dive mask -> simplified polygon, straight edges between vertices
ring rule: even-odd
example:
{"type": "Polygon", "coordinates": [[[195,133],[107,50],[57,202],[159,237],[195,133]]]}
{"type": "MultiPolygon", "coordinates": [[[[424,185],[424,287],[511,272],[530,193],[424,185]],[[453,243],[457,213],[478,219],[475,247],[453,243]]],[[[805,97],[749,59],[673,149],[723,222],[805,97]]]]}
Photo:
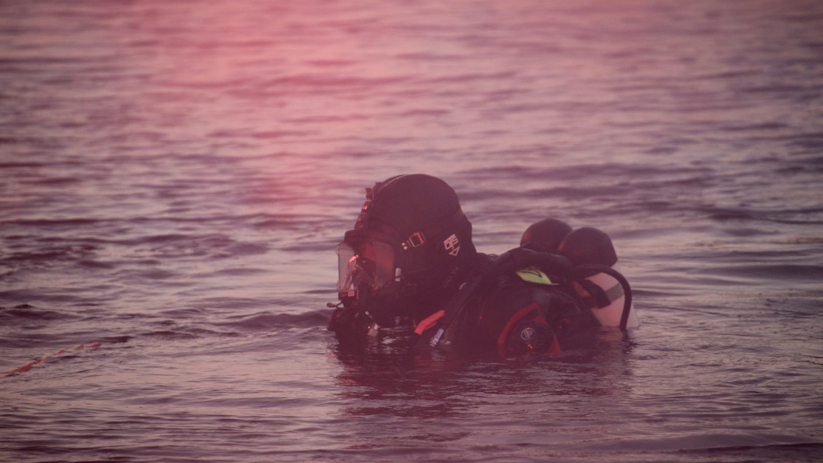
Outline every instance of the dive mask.
{"type": "Polygon", "coordinates": [[[351,239],[348,235],[346,240],[337,245],[339,276],[337,286],[340,299],[349,298],[359,298],[366,295],[357,296],[359,291],[367,291],[370,296],[375,296],[389,283],[399,277],[399,268],[396,264],[394,247],[390,244],[377,238],[368,236],[351,239]]]}

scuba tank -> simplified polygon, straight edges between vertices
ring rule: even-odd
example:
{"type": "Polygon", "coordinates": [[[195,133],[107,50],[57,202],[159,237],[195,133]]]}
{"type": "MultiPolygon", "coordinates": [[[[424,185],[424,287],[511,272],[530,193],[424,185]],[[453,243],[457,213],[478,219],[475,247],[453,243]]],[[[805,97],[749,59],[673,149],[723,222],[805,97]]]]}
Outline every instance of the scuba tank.
{"type": "Polygon", "coordinates": [[[552,218],[548,218],[535,223],[528,227],[521,238],[520,246],[536,251],[546,252],[558,254],[558,249],[564,238],[573,231],[572,227],[560,220],[552,218]]]}
{"type": "Polygon", "coordinates": [[[620,272],[617,256],[610,238],[605,232],[591,227],[583,227],[569,233],[558,246],[558,252],[568,258],[575,267],[572,283],[577,296],[592,312],[603,326],[618,326],[624,329],[638,327],[639,321],[631,301],[631,290],[627,282],[620,272]]]}
{"type": "MultiPolygon", "coordinates": [[[[586,227],[574,230],[565,222],[550,218],[533,224],[525,231],[521,240],[521,248],[532,250],[544,256],[545,262],[537,265],[542,269],[546,268],[568,282],[571,291],[581,303],[583,307],[589,309],[602,326],[613,326],[625,329],[639,326],[639,321],[632,304],[632,297],[630,285],[620,272],[616,253],[610,237],[606,233],[594,228],[586,227]],[[558,256],[568,260],[560,266],[558,256]]],[[[533,257],[529,261],[539,262],[539,258],[533,257]]]]}

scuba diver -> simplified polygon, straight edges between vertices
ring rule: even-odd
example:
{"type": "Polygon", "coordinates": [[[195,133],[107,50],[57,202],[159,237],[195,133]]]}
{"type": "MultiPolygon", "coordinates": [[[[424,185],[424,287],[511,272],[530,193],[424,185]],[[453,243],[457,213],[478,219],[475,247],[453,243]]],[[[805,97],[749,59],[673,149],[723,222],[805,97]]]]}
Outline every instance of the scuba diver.
{"type": "Polygon", "coordinates": [[[327,327],[335,333],[341,346],[361,346],[385,332],[401,333],[411,337],[416,345],[475,355],[497,355],[503,358],[537,354],[555,354],[591,339],[600,326],[635,327],[638,321],[631,304],[631,287],[617,269],[617,257],[610,239],[603,231],[588,227],[575,230],[558,219],[547,219],[533,224],[523,234],[520,246],[498,256],[479,253],[472,242],[472,225],[462,211],[456,192],[439,178],[421,174],[395,176],[366,189],[366,200],[352,230],[347,231],[337,249],[339,264],[338,296],[341,302],[328,305],[334,308],[327,327]]]}

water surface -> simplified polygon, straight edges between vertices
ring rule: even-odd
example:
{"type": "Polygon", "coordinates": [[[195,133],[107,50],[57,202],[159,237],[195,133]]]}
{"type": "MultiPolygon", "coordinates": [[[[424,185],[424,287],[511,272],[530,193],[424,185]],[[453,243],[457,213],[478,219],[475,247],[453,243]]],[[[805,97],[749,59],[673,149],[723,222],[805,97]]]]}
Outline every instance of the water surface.
{"type": "Polygon", "coordinates": [[[68,350],[20,373],[0,378],[0,456],[12,461],[446,461],[683,462],[818,461],[823,448],[823,325],[820,317],[823,304],[823,38],[823,7],[816,1],[558,1],[352,2],[103,1],[3,1],[0,13],[0,372],[10,371],[60,349],[68,350]],[[473,362],[439,356],[406,356],[386,347],[363,357],[341,353],[325,327],[336,279],[335,245],[356,219],[366,185],[412,171],[441,176],[457,190],[482,252],[500,253],[516,245],[528,224],[549,216],[606,230],[616,243],[622,268],[633,285],[642,327],[627,334],[605,331],[597,348],[571,351],[555,358],[473,362]]]}

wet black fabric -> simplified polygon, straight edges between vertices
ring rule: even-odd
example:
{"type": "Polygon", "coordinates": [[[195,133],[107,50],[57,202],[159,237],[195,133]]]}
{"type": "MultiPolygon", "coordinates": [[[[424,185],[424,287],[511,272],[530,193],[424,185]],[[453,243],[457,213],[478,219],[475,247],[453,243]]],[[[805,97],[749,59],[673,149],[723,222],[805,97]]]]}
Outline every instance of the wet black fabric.
{"type": "MultiPolygon", "coordinates": [[[[501,353],[501,344],[507,337],[504,332],[508,327],[511,332],[516,327],[532,322],[536,313],[542,317],[549,331],[535,330],[535,336],[556,336],[561,351],[568,347],[587,343],[592,339],[596,330],[600,325],[590,311],[580,309],[575,299],[559,286],[540,285],[527,283],[515,276],[498,277],[494,284],[488,285],[471,298],[455,321],[449,326],[439,347],[468,355],[494,356],[501,353]],[[513,319],[518,316],[522,318],[512,323],[513,319]]],[[[426,345],[437,330],[431,329],[423,334],[422,344],[426,345]]],[[[553,339],[549,338],[544,341],[551,344],[553,339]]],[[[540,344],[540,340],[534,339],[534,344],[540,344]]]]}
{"type": "Polygon", "coordinates": [[[396,229],[405,239],[423,228],[451,218],[461,208],[456,192],[447,184],[438,178],[422,174],[412,174],[389,179],[375,189],[375,198],[372,205],[371,220],[377,221],[396,229]]]}

